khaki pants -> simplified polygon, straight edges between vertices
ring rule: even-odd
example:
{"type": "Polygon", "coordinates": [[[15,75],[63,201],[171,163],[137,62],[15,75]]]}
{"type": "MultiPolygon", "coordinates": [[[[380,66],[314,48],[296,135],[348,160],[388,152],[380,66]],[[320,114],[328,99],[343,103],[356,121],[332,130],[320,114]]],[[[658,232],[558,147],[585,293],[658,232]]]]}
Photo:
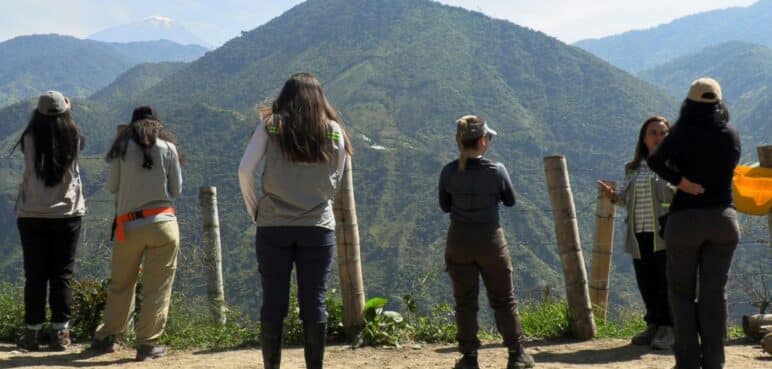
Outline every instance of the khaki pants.
{"type": "Polygon", "coordinates": [[[135,292],[141,264],[143,277],[142,304],[136,325],[136,344],[154,344],[163,333],[170,304],[171,291],[177,265],[177,257],[179,249],[179,229],[176,221],[165,222],[148,224],[126,230],[126,240],[114,243],[112,258],[112,277],[107,290],[107,300],[104,316],[104,324],[98,328],[95,337],[98,341],[110,335],[121,336],[126,331],[131,314],[134,310],[135,292]]]}

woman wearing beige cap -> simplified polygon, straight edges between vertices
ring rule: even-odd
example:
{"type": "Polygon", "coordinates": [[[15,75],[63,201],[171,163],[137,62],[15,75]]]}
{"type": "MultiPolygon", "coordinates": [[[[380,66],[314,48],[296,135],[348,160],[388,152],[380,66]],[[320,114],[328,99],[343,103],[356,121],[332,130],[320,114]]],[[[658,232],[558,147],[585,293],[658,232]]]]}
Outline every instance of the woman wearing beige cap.
{"type": "Polygon", "coordinates": [[[504,344],[509,350],[507,369],[531,368],[535,365],[532,357],[524,351],[523,342],[524,337],[514,294],[511,259],[504,235],[499,223],[499,202],[508,207],[515,205],[515,193],[507,171],[503,164],[492,161],[483,157],[496,133],[479,116],[462,116],[457,122],[456,141],[459,149],[460,157],[446,165],[442,170],[439,183],[439,201],[441,209],[450,215],[451,222],[448,232],[445,258],[447,270],[451,278],[456,305],[457,337],[462,358],[456,363],[455,369],[478,369],[477,351],[481,343],[477,337],[478,325],[477,319],[479,281],[480,275],[485,285],[490,303],[495,312],[496,325],[503,337],[504,344]]]}
{"type": "Polygon", "coordinates": [[[83,140],[70,112],[70,100],[57,91],[49,91],[39,97],[38,104],[29,123],[12,151],[20,147],[24,155],[24,173],[15,208],[17,223],[22,244],[25,281],[24,294],[26,327],[18,343],[21,350],[39,350],[39,333],[45,320],[46,290],[49,289],[52,335],[49,346],[53,350],[64,350],[70,343],[69,333],[72,299],[71,283],[76,249],[81,229],[81,217],[85,214],[86,208],[79,172],[78,159],[83,140]]]}
{"type": "Polygon", "coordinates": [[[679,119],[669,134],[651,154],[648,161],[653,171],[679,188],[673,199],[664,233],[668,248],[667,267],[670,305],[672,309],[675,335],[674,351],[677,369],[718,369],[724,366],[724,343],[726,336],[726,284],[731,261],[739,239],[739,228],[732,198],[732,177],[741,153],[740,141],[736,129],[729,123],[729,113],[722,99],[721,87],[714,79],[701,78],[694,81],[682,106],[679,119]]]}

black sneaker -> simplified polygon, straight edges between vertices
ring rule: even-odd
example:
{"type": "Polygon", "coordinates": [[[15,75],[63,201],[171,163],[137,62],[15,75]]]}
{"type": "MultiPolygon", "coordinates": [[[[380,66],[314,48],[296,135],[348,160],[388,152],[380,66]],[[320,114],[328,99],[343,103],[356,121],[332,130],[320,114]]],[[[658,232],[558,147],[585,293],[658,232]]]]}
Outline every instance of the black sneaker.
{"type": "Polygon", "coordinates": [[[163,346],[157,345],[141,344],[137,346],[136,361],[144,361],[150,359],[154,359],[162,357],[166,355],[166,350],[163,346]]]}
{"type": "Polygon", "coordinates": [[[525,351],[521,344],[516,351],[509,351],[509,356],[506,369],[518,369],[535,368],[535,363],[533,357],[525,351]]]}
{"type": "Polygon", "coordinates": [[[56,330],[51,332],[49,347],[53,350],[58,351],[63,351],[71,345],[70,332],[67,328],[62,330],[56,330]]]}
{"type": "Polygon", "coordinates": [[[20,350],[25,352],[30,351],[37,351],[40,349],[39,336],[39,330],[36,330],[25,328],[18,340],[17,346],[20,350]]]}
{"type": "Polygon", "coordinates": [[[100,340],[95,338],[91,342],[91,344],[88,350],[99,354],[104,354],[111,353],[115,352],[115,337],[111,335],[100,340]]]}
{"type": "Polygon", "coordinates": [[[464,354],[461,359],[456,362],[454,369],[479,369],[478,361],[476,354],[464,354]]]}
{"type": "Polygon", "coordinates": [[[634,345],[642,345],[647,346],[651,344],[658,332],[658,327],[650,323],[645,330],[639,333],[632,338],[631,343],[634,345]]]}

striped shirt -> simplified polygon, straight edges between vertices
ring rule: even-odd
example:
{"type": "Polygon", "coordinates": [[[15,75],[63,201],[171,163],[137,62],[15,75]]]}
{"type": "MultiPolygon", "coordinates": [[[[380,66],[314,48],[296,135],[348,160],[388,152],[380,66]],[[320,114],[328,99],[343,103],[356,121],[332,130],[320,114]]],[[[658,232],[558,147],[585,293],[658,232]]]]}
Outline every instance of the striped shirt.
{"type": "Polygon", "coordinates": [[[635,233],[650,232],[655,232],[654,217],[654,213],[652,205],[651,177],[655,175],[649,168],[646,162],[641,162],[635,181],[634,212],[635,233]]]}

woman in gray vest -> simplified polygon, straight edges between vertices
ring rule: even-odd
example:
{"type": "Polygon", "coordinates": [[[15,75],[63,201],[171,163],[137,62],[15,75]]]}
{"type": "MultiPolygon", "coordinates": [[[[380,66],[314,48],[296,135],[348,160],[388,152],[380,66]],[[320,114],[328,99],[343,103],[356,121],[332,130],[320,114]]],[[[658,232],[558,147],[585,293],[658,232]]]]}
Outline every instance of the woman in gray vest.
{"type": "Polygon", "coordinates": [[[264,365],[267,369],[280,368],[281,346],[283,321],[288,312],[290,276],[294,264],[297,271],[298,298],[304,331],[306,368],[322,369],[326,331],[326,285],[333,256],[335,241],[335,222],[332,210],[332,201],[345,165],[346,156],[352,152],[346,135],[339,123],[341,118],[326,98],[317,79],[308,73],[299,73],[290,77],[272,106],[261,110],[262,119],[258,124],[241,160],[239,171],[240,186],[249,216],[257,225],[256,252],[262,287],[261,326],[261,342],[264,365]],[[265,164],[262,176],[262,194],[257,195],[255,173],[259,162],[264,159],[265,164]]]}
{"type": "Polygon", "coordinates": [[[120,131],[107,155],[108,171],[105,187],[111,192],[116,194],[116,216],[114,224],[115,243],[112,250],[111,277],[107,290],[107,298],[104,315],[104,324],[97,328],[91,349],[102,353],[113,352],[115,338],[124,335],[134,308],[136,285],[142,268],[142,304],[136,326],[136,361],[142,361],[164,356],[166,352],[158,343],[166,325],[180,244],[179,229],[172,200],[180,195],[182,188],[180,158],[173,135],[165,128],[149,106],[140,106],[133,111],[131,123],[120,131]]]}
{"type": "Polygon", "coordinates": [[[626,176],[623,183],[616,192],[606,182],[598,181],[599,187],[611,201],[627,209],[625,251],[632,255],[637,284],[643,300],[646,311],[644,318],[647,324],[647,329],[633,337],[632,343],[636,345],[648,345],[654,349],[661,350],[670,349],[674,339],[667,290],[666,264],[667,260],[665,242],[660,235],[660,225],[657,219],[667,213],[675,189],[650,170],[647,161],[649,155],[669,132],[670,124],[666,118],[656,115],[646,120],[641,126],[633,160],[625,165],[626,176]]]}
{"type": "Polygon", "coordinates": [[[69,99],[56,91],[49,91],[39,97],[38,104],[28,125],[14,148],[21,147],[24,155],[24,172],[15,208],[22,246],[25,281],[24,289],[25,319],[26,327],[18,343],[22,350],[39,350],[39,333],[45,320],[46,290],[50,289],[49,294],[52,334],[49,347],[56,350],[64,350],[70,343],[69,333],[72,299],[71,283],[75,259],[75,254],[81,228],[81,219],[86,210],[84,195],[79,173],[78,158],[84,141],[72,118],[69,99]]]}

